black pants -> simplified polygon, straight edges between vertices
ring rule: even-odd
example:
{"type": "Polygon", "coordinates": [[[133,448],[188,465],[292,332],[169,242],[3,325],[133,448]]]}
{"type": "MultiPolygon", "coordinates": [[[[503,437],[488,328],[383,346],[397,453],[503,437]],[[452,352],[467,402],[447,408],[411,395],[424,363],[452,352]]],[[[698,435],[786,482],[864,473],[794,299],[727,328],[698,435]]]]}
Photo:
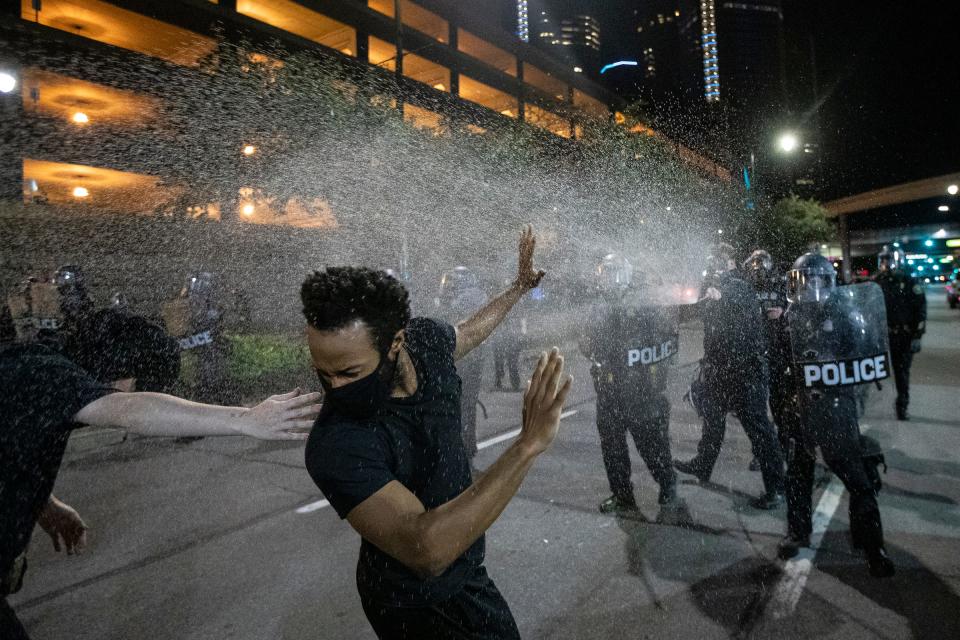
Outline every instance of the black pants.
{"type": "Polygon", "coordinates": [[[495,382],[497,387],[501,388],[506,368],[509,375],[511,387],[515,390],[520,389],[520,383],[519,360],[521,350],[519,341],[504,341],[502,340],[494,343],[495,382]]]}
{"type": "Polygon", "coordinates": [[[826,397],[815,403],[804,402],[801,406],[802,416],[801,433],[791,433],[792,453],[788,461],[787,486],[787,514],[789,533],[801,537],[809,536],[812,530],[812,496],[816,458],[815,447],[819,447],[823,458],[828,467],[843,483],[849,494],[849,515],[854,546],[867,549],[883,546],[882,524],[873,485],[866,473],[861,454],[855,397],[850,396],[826,397]]]}
{"type": "Polygon", "coordinates": [[[361,602],[367,618],[380,640],[520,640],[519,632],[508,605],[482,566],[472,578],[467,581],[460,591],[445,600],[427,607],[392,607],[373,602],[361,595],[361,602]]]}
{"type": "Polygon", "coordinates": [[[631,479],[631,465],[627,440],[627,432],[631,434],[638,451],[654,479],[662,488],[673,486],[677,480],[672,464],[668,431],[670,406],[665,398],[645,397],[644,401],[659,402],[658,411],[650,416],[618,404],[615,399],[604,397],[602,393],[598,395],[597,410],[597,423],[603,460],[612,495],[627,501],[634,501],[633,486],[631,479]]]}
{"type": "Polygon", "coordinates": [[[708,365],[704,366],[703,375],[706,391],[704,400],[703,433],[694,463],[702,476],[707,477],[711,475],[720,452],[725,435],[727,414],[732,413],[737,417],[751,443],[753,455],[759,463],[766,493],[781,492],[784,485],[784,463],[782,451],[774,428],[767,415],[768,374],[765,365],[759,364],[734,371],[708,365]]]}
{"type": "Polygon", "coordinates": [[[777,362],[770,365],[769,404],[782,453],[786,451],[788,439],[786,435],[791,418],[792,404],[791,399],[794,393],[794,382],[787,373],[787,365],[777,362]]]}
{"type": "Polygon", "coordinates": [[[912,347],[912,336],[905,332],[891,332],[889,336],[889,343],[891,354],[891,361],[897,394],[896,405],[897,409],[905,411],[909,403],[909,379],[913,356],[912,347]]]}
{"type": "Polygon", "coordinates": [[[30,640],[28,635],[4,596],[0,598],[0,639],[5,640],[30,640]]]}

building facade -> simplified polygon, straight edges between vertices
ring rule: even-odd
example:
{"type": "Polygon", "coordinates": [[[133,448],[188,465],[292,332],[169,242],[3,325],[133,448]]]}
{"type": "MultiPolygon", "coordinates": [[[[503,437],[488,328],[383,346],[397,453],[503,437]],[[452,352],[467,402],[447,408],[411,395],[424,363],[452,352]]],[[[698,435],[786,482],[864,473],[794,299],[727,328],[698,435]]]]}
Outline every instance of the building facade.
{"type": "MultiPolygon", "coordinates": [[[[140,263],[166,263],[172,284],[202,260],[206,269],[224,272],[238,284],[251,277],[230,265],[272,264],[295,280],[305,264],[323,264],[344,232],[329,202],[294,185],[263,185],[265,163],[296,146],[293,134],[249,113],[260,106],[282,116],[285,103],[302,111],[312,92],[331,93],[331,87],[302,87],[294,97],[273,91],[270,78],[304,56],[329,69],[330,85],[345,99],[400,112],[410,126],[433,133],[455,125],[478,135],[499,127],[520,127],[548,142],[573,145],[580,131],[592,121],[613,119],[622,102],[612,93],[508,31],[478,17],[475,9],[455,2],[395,0],[172,0],[161,3],[145,0],[0,0],[0,68],[8,69],[17,86],[0,98],[7,133],[0,159],[0,198],[10,205],[0,219],[6,246],[0,266],[0,290],[24,276],[52,269],[59,263],[84,260],[113,270],[102,278],[133,289],[143,284],[143,276],[118,259],[117,237],[125,237],[140,263]],[[245,86],[270,102],[221,101],[223,95],[241,95],[245,86]],[[284,266],[275,257],[294,246],[303,261],[284,266]],[[64,237],[84,240],[65,244],[64,237]],[[222,252],[204,251],[215,244],[222,252]]],[[[700,161],[700,168],[722,174],[722,169],[700,161]]],[[[263,314],[276,307],[276,300],[265,300],[263,314]]]]}

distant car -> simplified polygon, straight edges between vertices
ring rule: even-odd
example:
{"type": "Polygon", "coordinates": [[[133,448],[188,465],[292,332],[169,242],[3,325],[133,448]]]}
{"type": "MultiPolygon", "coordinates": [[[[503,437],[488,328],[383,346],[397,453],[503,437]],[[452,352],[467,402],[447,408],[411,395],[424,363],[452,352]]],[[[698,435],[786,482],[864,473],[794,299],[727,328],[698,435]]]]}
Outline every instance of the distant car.
{"type": "Polygon", "coordinates": [[[960,272],[955,271],[950,277],[945,286],[947,302],[951,309],[956,309],[960,303],[960,272]]]}

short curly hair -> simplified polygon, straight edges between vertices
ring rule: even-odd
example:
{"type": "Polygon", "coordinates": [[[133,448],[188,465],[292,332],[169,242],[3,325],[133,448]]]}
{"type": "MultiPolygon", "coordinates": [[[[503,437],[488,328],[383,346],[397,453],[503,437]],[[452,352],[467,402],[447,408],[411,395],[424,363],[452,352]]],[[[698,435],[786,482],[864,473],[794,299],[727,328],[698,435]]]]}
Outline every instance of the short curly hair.
{"type": "Polygon", "coordinates": [[[341,266],[315,271],[306,278],[301,287],[301,299],[303,306],[303,313],[310,326],[319,331],[333,331],[344,327],[353,321],[360,320],[370,327],[375,347],[382,353],[387,351],[395,335],[408,324],[411,316],[408,292],[398,280],[384,271],[360,267],[341,266]]]}

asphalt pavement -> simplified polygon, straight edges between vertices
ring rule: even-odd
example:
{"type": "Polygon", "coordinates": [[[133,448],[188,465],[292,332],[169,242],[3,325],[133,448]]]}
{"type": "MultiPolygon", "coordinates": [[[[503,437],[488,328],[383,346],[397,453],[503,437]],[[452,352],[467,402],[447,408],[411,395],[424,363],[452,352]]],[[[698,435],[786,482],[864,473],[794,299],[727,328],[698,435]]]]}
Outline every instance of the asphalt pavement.
{"type": "MultiPolygon", "coordinates": [[[[889,550],[899,570],[892,580],[871,579],[860,556],[849,548],[846,495],[827,472],[818,473],[816,550],[787,564],[776,560],[775,547],[784,530],[785,511],[761,512],[747,505],[762,489],[759,473],[749,472],[749,442],[733,417],[712,483],[701,486],[682,475],[679,491],[689,507],[681,526],[657,523],[656,487],[634,451],[634,478],[643,518],[624,520],[599,514],[597,504],[608,495],[594,420],[593,394],[583,358],[568,354],[577,382],[556,444],[536,462],[519,493],[487,535],[487,568],[511,606],[524,638],[960,638],[960,313],[947,309],[941,292],[931,290],[928,332],[914,366],[910,423],[894,421],[892,380],[870,395],[862,428],[882,443],[889,466],[880,500],[889,550]]],[[[34,535],[26,586],[11,602],[35,639],[373,639],[353,584],[359,536],[327,506],[303,468],[302,445],[212,438],[188,444],[129,438],[115,431],[92,438],[79,431],[59,478],[55,494],[78,509],[91,527],[88,551],[74,558],[55,554],[42,531],[34,535]]],[[[519,426],[520,393],[490,391],[481,396],[488,415],[481,421],[479,467],[493,463],[519,426]]],[[[675,457],[692,457],[700,434],[699,420],[679,396],[693,369],[685,367],[674,386],[671,437],[675,457]]],[[[699,335],[693,326],[682,331],[681,362],[697,359],[699,335]]]]}

